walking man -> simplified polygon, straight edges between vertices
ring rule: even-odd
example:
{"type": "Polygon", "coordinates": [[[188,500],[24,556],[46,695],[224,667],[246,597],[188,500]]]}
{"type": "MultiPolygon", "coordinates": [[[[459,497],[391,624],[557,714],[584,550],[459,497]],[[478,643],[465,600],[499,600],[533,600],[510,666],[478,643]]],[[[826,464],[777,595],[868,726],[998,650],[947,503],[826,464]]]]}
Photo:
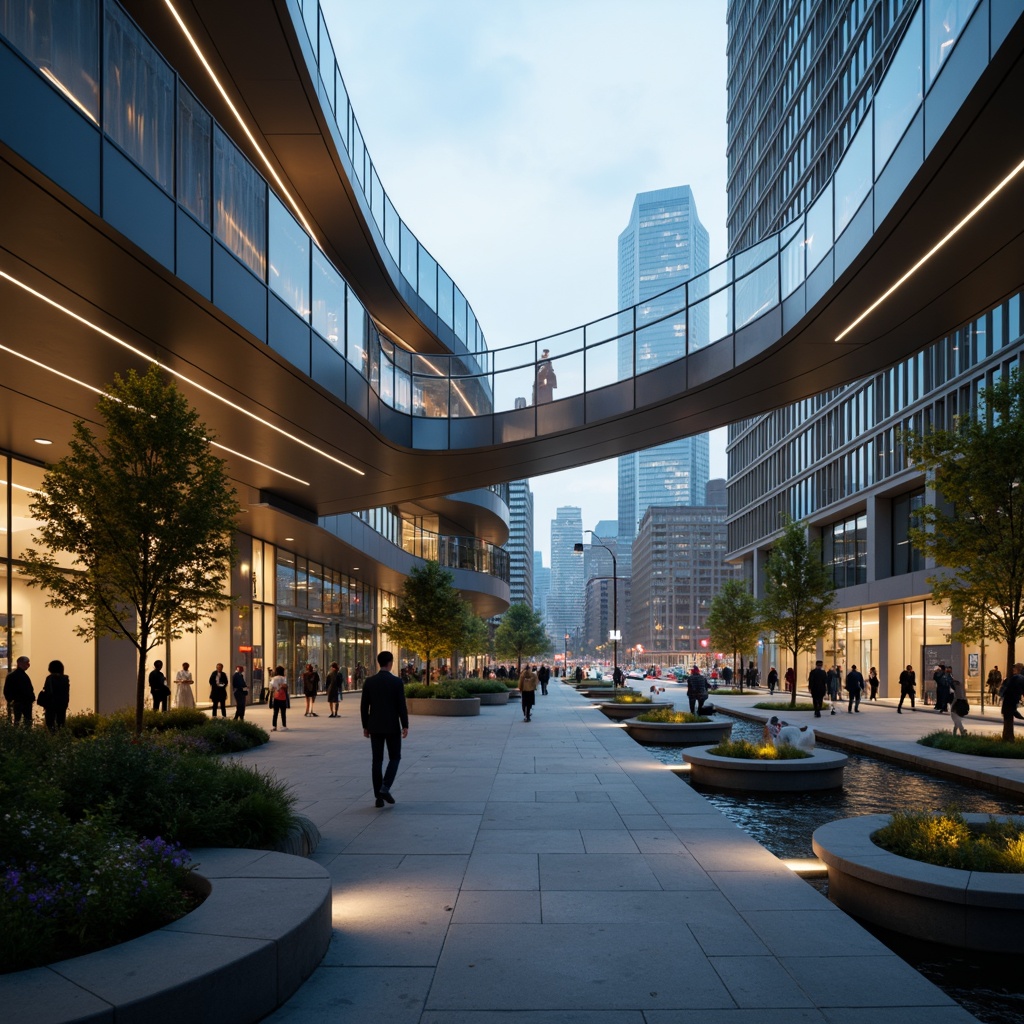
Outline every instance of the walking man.
{"type": "Polygon", "coordinates": [[[859,713],[860,709],[859,706],[864,686],[864,679],[862,674],[857,669],[855,663],[847,674],[845,682],[845,688],[848,693],[848,713],[855,711],[859,713]]]}
{"type": "Polygon", "coordinates": [[[823,662],[818,660],[814,669],[809,673],[808,680],[809,689],[811,694],[815,717],[820,717],[824,699],[829,687],[829,677],[823,668],[823,662]]]}
{"type": "Polygon", "coordinates": [[[912,666],[908,664],[905,670],[900,674],[899,681],[901,694],[897,709],[897,713],[902,713],[902,707],[907,696],[910,696],[910,702],[911,710],[914,710],[915,704],[916,680],[916,674],[912,666]]]}
{"type": "Polygon", "coordinates": [[[1017,714],[1017,706],[1024,694],[1024,664],[1016,663],[1013,667],[1013,673],[1004,683],[1001,709],[1003,720],[1002,739],[1007,742],[1014,742],[1014,718],[1017,714]]]}
{"type": "Polygon", "coordinates": [[[232,687],[235,703],[234,719],[244,719],[247,699],[248,689],[242,665],[237,665],[234,673],[232,677],[232,687]]]}
{"type": "Polygon", "coordinates": [[[551,676],[550,669],[543,663],[536,673],[537,679],[540,684],[542,695],[547,695],[548,691],[547,687],[551,676]]]}
{"type": "Polygon", "coordinates": [[[219,707],[222,717],[226,718],[226,700],[228,688],[228,676],[223,670],[223,663],[217,663],[215,670],[211,673],[209,681],[210,685],[210,695],[212,703],[212,717],[216,719],[219,707]]]}
{"type": "Polygon", "coordinates": [[[371,739],[371,774],[376,807],[381,808],[386,803],[395,804],[391,791],[401,758],[402,740],[408,736],[409,721],[404,690],[400,679],[391,672],[394,660],[391,652],[383,651],[378,656],[379,671],[365,680],[362,690],[360,711],[364,737],[371,739]],[[388,753],[387,769],[382,771],[385,745],[388,753]]]}

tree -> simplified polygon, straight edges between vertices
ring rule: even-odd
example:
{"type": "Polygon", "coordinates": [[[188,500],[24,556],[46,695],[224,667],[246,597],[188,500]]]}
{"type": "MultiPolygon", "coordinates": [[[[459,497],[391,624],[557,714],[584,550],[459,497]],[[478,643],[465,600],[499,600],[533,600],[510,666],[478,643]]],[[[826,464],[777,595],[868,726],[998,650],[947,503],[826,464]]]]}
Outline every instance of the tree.
{"type": "Polygon", "coordinates": [[[75,632],[85,638],[112,636],[128,639],[137,649],[136,732],[141,732],[145,693],[147,654],[158,644],[198,631],[214,621],[214,613],[231,605],[225,589],[234,554],[232,535],[239,506],[223,462],[211,449],[209,433],[183,395],[152,366],[143,377],[131,369],[124,378],[117,376],[96,407],[106,429],[102,438],[81,420],[74,424],[69,453],[48,470],[30,505],[38,524],[32,541],[42,549],[29,548],[22,556],[28,584],[48,591],[47,605],[81,616],[75,632]],[[67,552],[75,557],[70,572],[58,565],[56,552],[67,552]]]}
{"type": "Polygon", "coordinates": [[[544,627],[539,614],[525,603],[518,603],[510,606],[503,616],[495,635],[494,644],[496,655],[501,658],[515,658],[520,672],[523,658],[549,651],[552,647],[552,642],[544,627]]]}
{"type": "Polygon", "coordinates": [[[451,653],[458,648],[463,638],[467,613],[466,604],[453,584],[454,575],[434,561],[428,561],[421,567],[414,568],[404,582],[397,606],[387,610],[383,629],[394,642],[423,658],[426,664],[426,681],[430,681],[431,661],[437,656],[451,653]]]}
{"type": "Polygon", "coordinates": [[[961,416],[952,430],[938,430],[924,435],[911,432],[901,435],[908,459],[925,471],[947,506],[927,505],[917,510],[918,524],[910,530],[910,541],[941,568],[929,580],[935,600],[946,605],[961,627],[951,633],[951,640],[969,642],[988,635],[1006,644],[1008,676],[1016,662],[1016,641],[1024,632],[1024,381],[1015,370],[1008,377],[980,390],[977,417],[961,416]]]}
{"type": "MultiPolygon", "coordinates": [[[[745,581],[738,579],[728,579],[713,598],[706,622],[711,646],[722,651],[732,651],[734,673],[736,669],[737,654],[754,650],[761,630],[758,604],[745,581]]],[[[737,674],[742,692],[742,666],[737,674]]]]}
{"type": "MultiPolygon", "coordinates": [[[[796,673],[796,661],[800,652],[815,651],[818,638],[826,633],[830,622],[835,591],[835,584],[827,567],[822,563],[819,545],[809,542],[804,525],[787,517],[782,534],[766,560],[764,575],[765,595],[759,603],[762,629],[773,634],[777,643],[793,655],[793,668],[796,673]]],[[[796,702],[796,689],[795,685],[790,699],[793,706],[796,702]]]]}
{"type": "Polygon", "coordinates": [[[490,646],[490,635],[487,621],[467,610],[467,614],[464,624],[464,634],[459,646],[466,656],[475,656],[488,653],[490,646]]]}

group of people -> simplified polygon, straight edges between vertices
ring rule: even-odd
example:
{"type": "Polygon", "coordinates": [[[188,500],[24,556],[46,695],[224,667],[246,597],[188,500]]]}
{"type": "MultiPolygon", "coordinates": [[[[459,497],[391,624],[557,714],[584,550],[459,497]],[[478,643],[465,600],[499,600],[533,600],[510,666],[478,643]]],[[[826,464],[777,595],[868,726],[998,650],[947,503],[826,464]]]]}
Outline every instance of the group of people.
{"type": "Polygon", "coordinates": [[[29,656],[22,656],[17,659],[15,668],[8,673],[4,681],[3,692],[9,720],[15,725],[30,729],[32,725],[34,705],[43,708],[45,727],[53,733],[65,725],[67,711],[70,701],[70,681],[64,670],[63,663],[56,659],[48,664],[48,674],[38,695],[28,673],[31,663],[29,656]]]}
{"type": "MultiPolygon", "coordinates": [[[[216,718],[219,710],[222,717],[227,718],[227,698],[229,686],[233,695],[235,708],[234,719],[244,719],[249,690],[243,666],[237,665],[230,681],[222,663],[217,663],[209,678],[209,698],[212,703],[212,717],[216,718]]],[[[157,658],[148,677],[148,684],[152,701],[153,710],[167,712],[172,691],[163,668],[163,661],[157,658]]],[[[179,708],[196,708],[195,682],[188,662],[184,662],[174,677],[175,706],[179,708]]]]}
{"type": "MultiPolygon", "coordinates": [[[[833,665],[829,670],[825,670],[823,660],[817,660],[808,677],[808,687],[811,695],[815,718],[821,716],[826,696],[830,697],[831,707],[831,714],[835,714],[841,685],[847,695],[847,713],[859,713],[861,700],[867,692],[869,701],[877,701],[879,682],[876,668],[872,666],[866,681],[856,664],[852,664],[841,684],[842,674],[839,665],[833,665]]],[[[787,685],[789,678],[791,669],[787,671],[787,685]]]]}

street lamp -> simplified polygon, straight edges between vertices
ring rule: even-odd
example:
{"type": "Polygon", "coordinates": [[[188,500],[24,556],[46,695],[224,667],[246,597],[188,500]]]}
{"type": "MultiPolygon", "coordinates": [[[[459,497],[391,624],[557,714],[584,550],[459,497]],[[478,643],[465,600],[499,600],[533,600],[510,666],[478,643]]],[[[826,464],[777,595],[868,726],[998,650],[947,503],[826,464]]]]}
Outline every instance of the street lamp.
{"type": "Polygon", "coordinates": [[[564,636],[563,672],[563,677],[567,677],[567,668],[568,664],[567,659],[567,647],[569,638],[569,634],[567,631],[564,636]]]}
{"type": "MultiPolygon", "coordinates": [[[[617,678],[618,661],[617,657],[619,634],[617,627],[617,562],[615,554],[593,530],[586,530],[592,536],[596,545],[605,549],[611,555],[613,566],[613,624],[612,629],[613,651],[613,680],[617,678]]],[[[583,543],[575,543],[573,552],[582,553],[584,549],[583,543]]]]}

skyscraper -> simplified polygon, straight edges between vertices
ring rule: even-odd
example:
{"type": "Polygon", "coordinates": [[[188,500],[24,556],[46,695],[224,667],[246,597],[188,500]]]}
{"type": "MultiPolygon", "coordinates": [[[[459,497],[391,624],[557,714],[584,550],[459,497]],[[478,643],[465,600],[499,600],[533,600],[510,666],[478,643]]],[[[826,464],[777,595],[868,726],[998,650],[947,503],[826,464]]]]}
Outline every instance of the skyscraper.
{"type": "MultiPolygon", "coordinates": [[[[634,369],[632,343],[619,346],[619,375],[621,379],[671,362],[685,354],[686,321],[670,314],[679,304],[679,296],[673,289],[659,301],[655,298],[709,268],[709,236],[698,217],[691,187],[684,185],[637,194],[629,222],[618,241],[619,307],[623,308],[651,299],[638,314],[648,325],[638,334],[634,369]]],[[[621,574],[630,575],[631,545],[640,519],[648,506],[703,504],[709,471],[709,441],[706,433],[620,457],[618,471],[618,540],[622,555],[621,574]]],[[[700,319],[694,316],[695,330],[700,331],[700,319]]]]}
{"type": "Polygon", "coordinates": [[[556,519],[551,521],[551,589],[548,597],[546,622],[556,651],[562,650],[565,633],[574,636],[576,628],[582,625],[583,609],[584,561],[574,550],[576,544],[583,541],[581,509],[575,506],[563,506],[556,509],[556,519]]]}
{"type": "Polygon", "coordinates": [[[524,603],[532,608],[534,591],[534,503],[528,480],[516,480],[509,483],[509,538],[505,546],[509,554],[509,579],[511,604],[524,603]]]}

